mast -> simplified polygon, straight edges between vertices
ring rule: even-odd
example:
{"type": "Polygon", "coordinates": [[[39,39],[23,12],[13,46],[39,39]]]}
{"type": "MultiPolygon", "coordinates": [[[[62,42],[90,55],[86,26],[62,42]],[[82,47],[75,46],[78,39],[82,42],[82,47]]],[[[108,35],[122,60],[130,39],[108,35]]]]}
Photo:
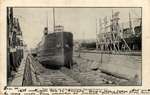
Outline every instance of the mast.
{"type": "Polygon", "coordinates": [[[47,13],[47,22],[46,20],[47,24],[46,22],[47,26],[46,24],[47,28],[47,31],[49,31],[48,28],[48,11],[47,13]]]}
{"type": "Polygon", "coordinates": [[[55,8],[53,8],[53,30],[55,33],[55,8]]]}
{"type": "Polygon", "coordinates": [[[98,31],[97,24],[98,26],[97,22],[97,18],[96,20],[96,48],[98,51],[98,31]]]}
{"type": "Polygon", "coordinates": [[[130,12],[129,13],[129,24],[130,32],[134,32],[132,30],[132,25],[130,12]]]}
{"type": "Polygon", "coordinates": [[[113,8],[112,10],[112,33],[114,29],[113,20],[113,8]]]}

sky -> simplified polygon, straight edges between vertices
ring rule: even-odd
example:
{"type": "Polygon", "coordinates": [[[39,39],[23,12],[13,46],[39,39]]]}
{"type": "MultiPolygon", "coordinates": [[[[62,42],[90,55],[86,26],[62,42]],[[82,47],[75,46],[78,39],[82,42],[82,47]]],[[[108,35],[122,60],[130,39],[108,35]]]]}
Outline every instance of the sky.
{"type": "MultiPolygon", "coordinates": [[[[102,18],[100,19],[102,19],[107,16],[109,20],[111,18],[112,12],[114,13],[119,11],[120,13],[119,15],[120,19],[120,23],[123,22],[127,22],[129,19],[129,11],[131,15],[131,18],[137,18],[141,17],[141,8],[55,8],[55,25],[63,25],[65,31],[72,32],[74,40],[81,39],[96,39],[96,19],[102,18]]],[[[19,20],[22,32],[23,32],[23,38],[25,42],[28,46],[30,48],[34,48],[39,42],[42,39],[44,27],[46,27],[48,22],[49,33],[52,33],[53,31],[53,9],[51,8],[13,8],[14,14],[14,16],[19,18],[19,20]]]]}

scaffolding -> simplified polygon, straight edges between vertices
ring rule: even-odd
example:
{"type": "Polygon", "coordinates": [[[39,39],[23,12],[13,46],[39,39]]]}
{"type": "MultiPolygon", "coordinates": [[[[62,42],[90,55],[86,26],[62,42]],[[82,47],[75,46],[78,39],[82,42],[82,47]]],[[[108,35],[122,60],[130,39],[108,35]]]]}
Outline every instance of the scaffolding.
{"type": "MultiPolygon", "coordinates": [[[[112,16],[109,21],[108,18],[109,17],[104,17],[103,21],[100,19],[96,21],[96,34],[97,40],[96,45],[97,49],[101,50],[102,51],[112,51],[120,53],[118,52],[122,51],[126,51],[130,52],[132,50],[127,41],[126,38],[130,38],[131,36],[135,35],[136,32],[134,28],[135,28],[135,24],[133,28],[132,22],[133,23],[131,19],[130,12],[129,15],[129,19],[128,26],[125,31],[124,28],[125,30],[124,25],[124,24],[123,22],[121,27],[120,21],[119,23],[120,18],[119,16],[120,12],[113,12],[112,10],[112,16]],[[129,32],[128,34],[126,33],[129,32]],[[126,36],[128,37],[125,37],[126,36]]],[[[139,26],[141,29],[141,24],[139,26]]],[[[142,31],[140,30],[139,30],[140,32],[142,31]]],[[[140,20],[139,18],[138,20],[140,20]]]]}

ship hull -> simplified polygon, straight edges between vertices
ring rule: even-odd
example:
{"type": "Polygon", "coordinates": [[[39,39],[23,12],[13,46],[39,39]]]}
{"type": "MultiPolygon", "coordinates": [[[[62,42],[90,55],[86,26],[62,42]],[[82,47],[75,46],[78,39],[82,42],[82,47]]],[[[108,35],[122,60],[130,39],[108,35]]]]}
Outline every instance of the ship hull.
{"type": "Polygon", "coordinates": [[[68,32],[55,32],[57,33],[53,33],[46,35],[41,43],[38,47],[37,53],[37,57],[41,64],[42,64],[49,67],[55,67],[70,66],[71,63],[72,65],[72,55],[73,47],[72,49],[73,43],[72,45],[73,41],[73,37],[72,33],[68,32]]]}

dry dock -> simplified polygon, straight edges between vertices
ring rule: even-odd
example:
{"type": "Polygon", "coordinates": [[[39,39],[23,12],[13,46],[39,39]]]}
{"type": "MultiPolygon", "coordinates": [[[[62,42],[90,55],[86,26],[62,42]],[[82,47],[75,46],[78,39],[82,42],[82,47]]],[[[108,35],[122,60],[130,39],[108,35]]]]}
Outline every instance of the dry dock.
{"type": "Polygon", "coordinates": [[[63,67],[59,69],[52,69],[42,66],[36,58],[29,54],[24,58],[20,66],[16,75],[10,85],[15,86],[19,85],[28,86],[100,86],[115,85],[113,86],[122,85],[141,85],[141,72],[140,74],[141,66],[141,58],[140,56],[136,56],[130,57],[121,55],[116,55],[102,54],[104,55],[93,53],[80,53],[80,57],[79,57],[77,52],[75,52],[74,55],[73,60],[74,58],[74,64],[72,68],[70,69],[63,67]],[[119,61],[115,58],[119,58],[123,60],[119,61]],[[101,55],[103,58],[103,60],[101,60],[101,55]]]}

